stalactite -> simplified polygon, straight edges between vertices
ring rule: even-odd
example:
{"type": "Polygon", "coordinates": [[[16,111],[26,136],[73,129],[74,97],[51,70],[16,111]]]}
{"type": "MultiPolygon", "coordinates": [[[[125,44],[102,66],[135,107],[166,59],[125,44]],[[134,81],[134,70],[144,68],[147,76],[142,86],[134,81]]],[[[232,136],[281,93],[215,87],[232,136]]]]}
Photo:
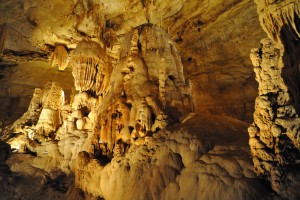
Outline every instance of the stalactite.
{"type": "Polygon", "coordinates": [[[300,33],[298,28],[297,27],[295,20],[296,15],[300,16],[300,7],[299,2],[298,2],[294,0],[290,0],[280,1],[276,3],[273,2],[275,1],[268,2],[270,1],[263,2],[266,0],[255,0],[258,5],[259,19],[260,17],[261,24],[266,32],[267,32],[268,36],[276,42],[280,42],[280,32],[283,25],[287,24],[295,31],[298,36],[299,37],[300,37],[300,33]]]}
{"type": "Polygon", "coordinates": [[[137,29],[136,28],[133,32],[132,39],[131,37],[130,44],[130,49],[128,55],[126,59],[127,63],[125,67],[122,70],[123,75],[124,73],[124,79],[125,81],[129,81],[130,80],[136,66],[135,62],[133,62],[134,58],[134,57],[138,56],[139,52],[138,43],[139,37],[139,33],[137,29]]]}
{"type": "Polygon", "coordinates": [[[66,69],[68,65],[69,61],[69,55],[65,47],[66,46],[61,45],[57,45],[55,48],[55,49],[51,58],[50,65],[53,67],[57,66],[58,68],[58,70],[62,71],[66,69]]]}
{"type": "Polygon", "coordinates": [[[107,56],[103,54],[99,61],[97,67],[97,72],[95,85],[95,89],[96,93],[98,96],[103,95],[106,93],[109,86],[109,84],[111,73],[111,68],[109,64],[108,63],[107,56]]]}
{"type": "Polygon", "coordinates": [[[143,99],[140,103],[137,108],[135,119],[135,130],[134,130],[138,136],[145,136],[151,130],[152,124],[151,118],[152,114],[152,112],[145,99],[143,99]]]}
{"type": "Polygon", "coordinates": [[[152,13],[152,11],[154,4],[153,0],[141,0],[142,3],[145,10],[146,20],[147,18],[148,23],[152,22],[151,21],[152,13]]]}
{"type": "Polygon", "coordinates": [[[97,43],[92,41],[84,41],[80,43],[79,43],[76,48],[70,59],[70,64],[72,67],[72,73],[74,78],[76,91],[77,90],[81,92],[91,90],[95,91],[95,85],[97,81],[97,87],[100,87],[99,82],[101,82],[98,77],[98,80],[97,77],[97,71],[100,64],[103,69],[103,63],[100,63],[101,58],[106,56],[105,50],[97,43]]]}

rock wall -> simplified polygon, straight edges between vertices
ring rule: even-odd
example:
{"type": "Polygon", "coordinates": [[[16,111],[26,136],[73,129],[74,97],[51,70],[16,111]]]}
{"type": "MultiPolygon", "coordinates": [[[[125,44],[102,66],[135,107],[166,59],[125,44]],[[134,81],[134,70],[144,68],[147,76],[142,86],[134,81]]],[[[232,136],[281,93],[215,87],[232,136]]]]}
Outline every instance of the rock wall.
{"type": "Polygon", "coordinates": [[[3,121],[5,125],[11,124],[16,120],[21,117],[23,113],[27,110],[31,99],[35,89],[42,86],[49,81],[58,82],[58,80],[66,93],[66,97],[68,100],[73,86],[73,80],[71,70],[68,69],[63,72],[59,72],[56,68],[51,68],[49,64],[46,60],[37,60],[25,61],[21,58],[16,62],[9,61],[6,59],[2,62],[0,62],[1,67],[0,74],[0,82],[1,86],[0,91],[0,121],[3,121]]]}
{"type": "Polygon", "coordinates": [[[193,86],[192,90],[194,99],[195,109],[197,112],[214,114],[219,115],[225,115],[240,119],[249,122],[253,121],[254,102],[257,92],[257,86],[248,53],[250,48],[259,45],[259,39],[267,37],[259,23],[258,16],[255,3],[251,0],[247,1],[234,1],[234,7],[232,1],[220,2],[222,1],[198,1],[200,8],[205,8],[201,14],[192,17],[186,16],[189,20],[177,29],[172,36],[179,46],[186,74],[186,78],[190,80],[193,86]],[[216,9],[220,9],[219,14],[215,13],[216,9]]]}
{"type": "Polygon", "coordinates": [[[299,91],[300,87],[299,80],[299,36],[299,2],[295,1],[256,1],[261,24],[268,34],[269,38],[261,40],[262,48],[252,49],[250,57],[254,66],[254,70],[256,74],[256,79],[259,84],[259,95],[256,99],[255,103],[254,122],[248,129],[250,137],[249,142],[253,159],[255,170],[258,174],[269,178],[273,189],[284,198],[296,199],[300,197],[294,189],[299,185],[299,171],[297,168],[300,157],[299,150],[299,134],[298,130],[299,126],[299,91]]]}

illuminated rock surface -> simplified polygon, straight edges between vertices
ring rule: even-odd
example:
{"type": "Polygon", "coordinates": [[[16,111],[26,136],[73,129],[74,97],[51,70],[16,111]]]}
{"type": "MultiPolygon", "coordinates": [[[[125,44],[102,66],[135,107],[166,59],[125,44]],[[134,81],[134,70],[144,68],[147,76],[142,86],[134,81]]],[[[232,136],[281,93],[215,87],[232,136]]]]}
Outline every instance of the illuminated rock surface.
{"type": "Polygon", "coordinates": [[[296,169],[299,161],[298,119],[299,105],[299,44],[299,4],[293,1],[270,1],[234,0],[223,1],[167,0],[148,1],[66,0],[42,1],[36,0],[0,1],[0,103],[0,199],[202,199],[257,199],[298,198],[299,174],[296,169]],[[261,43],[261,48],[252,49],[261,43]]]}
{"type": "Polygon", "coordinates": [[[268,34],[269,38],[261,40],[261,48],[252,49],[250,57],[254,66],[254,70],[256,74],[256,79],[259,84],[259,95],[255,101],[254,123],[248,129],[250,137],[249,143],[256,173],[269,179],[274,190],[284,198],[294,199],[298,199],[300,195],[296,189],[300,184],[299,173],[299,149],[300,145],[299,134],[299,91],[300,87],[299,80],[299,41],[300,37],[299,30],[300,26],[299,21],[299,2],[290,0],[288,1],[256,1],[258,6],[258,11],[261,23],[264,29],[268,34]]]}

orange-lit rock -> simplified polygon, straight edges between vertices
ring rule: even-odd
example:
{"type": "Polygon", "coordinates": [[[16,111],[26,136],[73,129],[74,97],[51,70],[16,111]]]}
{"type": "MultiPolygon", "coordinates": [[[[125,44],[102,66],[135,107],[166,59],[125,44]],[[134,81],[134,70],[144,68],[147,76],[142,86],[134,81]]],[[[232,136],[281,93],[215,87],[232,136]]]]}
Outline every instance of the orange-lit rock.
{"type": "Polygon", "coordinates": [[[288,0],[290,1],[256,1],[260,20],[262,26],[267,33],[269,37],[261,40],[261,48],[253,49],[251,51],[250,57],[254,66],[254,70],[256,74],[256,79],[259,84],[259,95],[256,99],[255,103],[254,122],[248,129],[250,137],[249,143],[256,173],[266,177],[270,180],[273,189],[284,198],[299,199],[299,193],[294,189],[299,183],[298,177],[300,173],[296,168],[299,158],[299,139],[298,135],[299,119],[299,92],[300,88],[299,79],[299,26],[299,1],[288,0]],[[296,176],[292,180],[291,176],[296,176]]]}
{"type": "Polygon", "coordinates": [[[299,9],[298,3],[294,1],[274,1],[230,0],[223,1],[169,0],[146,1],[132,0],[99,1],[81,0],[49,1],[25,0],[0,2],[0,140],[10,144],[12,153],[0,143],[0,199],[219,199],[262,199],[297,198],[299,151],[298,125],[299,99],[299,9]],[[261,48],[252,49],[249,59],[250,49],[258,46],[261,40],[261,48]],[[248,121],[255,121],[249,128],[248,121]],[[270,182],[259,179],[268,177],[270,182]],[[6,124],[15,121],[11,127],[6,124]],[[271,38],[262,40],[267,35],[271,38]]]}

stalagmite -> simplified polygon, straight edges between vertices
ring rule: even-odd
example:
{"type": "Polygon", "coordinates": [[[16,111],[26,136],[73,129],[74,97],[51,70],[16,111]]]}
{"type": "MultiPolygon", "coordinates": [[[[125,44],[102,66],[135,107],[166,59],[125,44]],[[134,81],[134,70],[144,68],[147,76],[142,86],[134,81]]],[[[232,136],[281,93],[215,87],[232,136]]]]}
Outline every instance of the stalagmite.
{"type": "Polygon", "coordinates": [[[51,136],[49,134],[55,132],[61,123],[61,120],[59,116],[59,113],[61,109],[65,102],[64,95],[64,93],[59,83],[51,82],[47,82],[49,83],[46,83],[43,89],[42,105],[43,109],[42,110],[37,124],[36,127],[38,135],[43,137],[47,137],[51,136]]]}
{"type": "Polygon", "coordinates": [[[59,123],[59,118],[58,111],[48,108],[43,108],[43,110],[41,112],[38,122],[36,126],[37,132],[38,134],[43,136],[47,137],[51,136],[48,134],[52,133],[57,130],[59,123]]]}
{"type": "Polygon", "coordinates": [[[249,143],[256,173],[269,179],[272,187],[281,197],[293,199],[299,198],[299,194],[295,191],[294,186],[300,184],[298,178],[291,178],[291,176],[298,176],[300,173],[296,166],[300,158],[299,152],[300,148],[299,131],[299,98],[300,84],[299,79],[300,75],[299,66],[300,62],[299,57],[299,41],[300,37],[299,30],[300,26],[299,21],[299,2],[294,0],[282,1],[256,1],[261,24],[264,29],[268,34],[269,38],[261,40],[261,48],[252,49],[250,55],[256,75],[256,79],[259,84],[259,95],[256,99],[255,103],[254,122],[248,129],[250,137],[249,143]]]}
{"type": "Polygon", "coordinates": [[[55,82],[47,82],[44,86],[43,90],[42,105],[45,108],[50,108],[54,110],[60,110],[64,104],[65,103],[65,99],[64,92],[61,87],[59,83],[55,82]]]}

